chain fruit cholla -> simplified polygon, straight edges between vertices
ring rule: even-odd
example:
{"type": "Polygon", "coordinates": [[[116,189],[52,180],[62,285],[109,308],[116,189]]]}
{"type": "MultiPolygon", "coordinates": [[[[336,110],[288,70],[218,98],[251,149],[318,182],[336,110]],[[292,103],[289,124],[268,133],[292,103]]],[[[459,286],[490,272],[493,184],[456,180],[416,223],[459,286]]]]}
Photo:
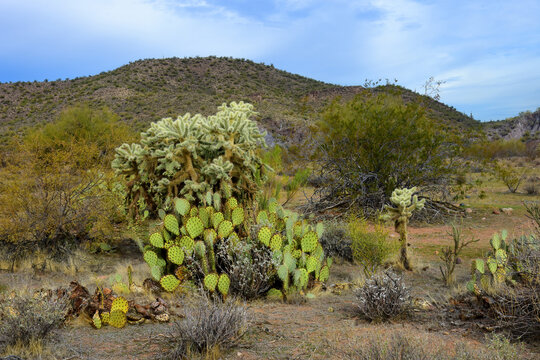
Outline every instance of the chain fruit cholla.
{"type": "Polygon", "coordinates": [[[112,167],[125,180],[127,191],[126,202],[132,217],[145,212],[155,213],[160,209],[168,210],[172,208],[172,199],[181,196],[194,204],[202,203],[208,197],[213,197],[214,203],[219,203],[221,199],[233,196],[244,203],[252,201],[258,189],[255,180],[255,175],[263,170],[264,166],[255,151],[258,147],[265,144],[264,138],[265,134],[260,131],[256,123],[251,118],[256,115],[251,104],[231,102],[229,105],[223,104],[215,115],[205,117],[199,114],[192,116],[188,113],[176,119],[166,118],[152,124],[148,130],[141,133],[141,144],[124,144],[117,148],[112,167]]]}
{"type": "Polygon", "coordinates": [[[400,254],[400,262],[406,270],[412,270],[409,258],[407,252],[407,226],[409,218],[411,217],[414,210],[419,210],[424,209],[425,199],[418,200],[417,195],[412,195],[417,191],[416,187],[409,188],[397,189],[394,190],[390,199],[394,206],[394,207],[388,205],[384,206],[387,213],[381,216],[381,219],[386,221],[390,220],[394,221],[395,226],[395,230],[400,236],[401,249],[400,254]]]}

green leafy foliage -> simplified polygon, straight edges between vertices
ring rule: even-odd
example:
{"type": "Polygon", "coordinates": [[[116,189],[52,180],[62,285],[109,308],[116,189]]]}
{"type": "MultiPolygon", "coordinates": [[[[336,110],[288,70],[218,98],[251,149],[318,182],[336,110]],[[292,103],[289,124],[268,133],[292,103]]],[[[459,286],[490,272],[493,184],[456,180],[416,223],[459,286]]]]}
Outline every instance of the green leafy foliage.
{"type": "Polygon", "coordinates": [[[362,265],[364,272],[368,277],[372,275],[388,260],[396,254],[399,248],[399,243],[390,239],[387,232],[382,225],[376,224],[373,231],[369,231],[366,220],[352,215],[348,219],[348,236],[351,240],[351,247],[353,259],[362,265]]]}
{"type": "Polygon", "coordinates": [[[371,92],[367,91],[344,104],[337,99],[327,108],[319,125],[321,158],[320,167],[321,188],[318,193],[318,207],[323,208],[333,205],[353,203],[366,211],[380,209],[389,199],[393,190],[401,187],[432,185],[443,185],[452,171],[452,155],[456,150],[449,140],[450,134],[445,132],[441,126],[430,118],[422,106],[414,102],[406,102],[399,96],[381,92],[371,92]]]}

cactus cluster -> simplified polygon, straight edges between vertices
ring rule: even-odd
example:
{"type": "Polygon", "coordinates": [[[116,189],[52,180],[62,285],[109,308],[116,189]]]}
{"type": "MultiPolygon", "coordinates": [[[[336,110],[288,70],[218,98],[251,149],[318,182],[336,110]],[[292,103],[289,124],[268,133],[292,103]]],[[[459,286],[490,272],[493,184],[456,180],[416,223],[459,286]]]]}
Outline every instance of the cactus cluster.
{"type": "Polygon", "coordinates": [[[409,258],[407,252],[407,227],[409,219],[412,215],[414,210],[420,210],[424,208],[425,203],[425,199],[418,200],[418,196],[413,194],[417,191],[417,187],[410,188],[396,189],[392,192],[390,200],[394,206],[386,205],[385,208],[386,213],[381,216],[381,219],[385,221],[394,221],[395,230],[400,236],[401,249],[400,254],[400,262],[406,270],[412,270],[409,258]]]}
{"type": "Polygon", "coordinates": [[[114,299],[111,306],[110,311],[105,311],[102,308],[101,314],[99,309],[95,312],[92,318],[92,322],[95,328],[99,329],[105,325],[110,325],[117,328],[123,328],[127,322],[127,318],[126,314],[129,310],[129,306],[128,301],[124,298],[120,296],[114,299]]]}
{"type": "MultiPolygon", "coordinates": [[[[247,240],[251,230],[247,224],[245,211],[234,196],[224,199],[209,194],[198,207],[185,198],[174,198],[174,213],[163,215],[162,223],[149,237],[150,244],[146,245],[143,256],[150,268],[152,276],[159,282],[164,290],[172,292],[185,280],[190,277],[196,281],[193,264],[197,264],[197,272],[202,274],[200,281],[207,291],[219,294],[224,298],[228,296],[231,281],[228,273],[220,273],[215,252],[217,243],[223,241],[234,243],[247,240]]],[[[267,211],[262,209],[256,216],[253,235],[255,239],[271,249],[276,267],[275,271],[281,283],[281,290],[273,289],[268,293],[281,297],[290,293],[304,290],[315,281],[323,282],[328,279],[331,259],[325,257],[319,238],[324,230],[322,222],[313,227],[305,220],[300,220],[298,214],[284,209],[273,198],[267,211]]]]}
{"type": "Polygon", "coordinates": [[[202,281],[205,288],[212,293],[216,291],[224,298],[229,294],[230,280],[227,274],[219,274],[214,250],[215,244],[219,241],[239,241],[244,226],[245,212],[234,197],[229,197],[222,201],[221,196],[217,196],[209,191],[199,206],[192,205],[190,201],[185,198],[177,198],[173,199],[174,209],[173,213],[163,215],[162,223],[149,237],[149,244],[145,246],[143,257],[150,267],[152,276],[159,282],[164,290],[172,293],[187,277],[186,261],[196,260],[204,277],[202,281]]]}
{"type": "Polygon", "coordinates": [[[207,196],[213,197],[213,201],[217,203],[223,198],[234,196],[243,201],[252,201],[258,189],[255,178],[263,173],[264,165],[255,150],[261,145],[265,145],[264,136],[251,118],[256,114],[251,104],[231,102],[229,105],[223,104],[215,115],[204,117],[199,114],[192,116],[188,113],[176,119],[166,118],[151,124],[150,128],[141,134],[140,144],[124,144],[116,149],[116,155],[112,165],[117,175],[122,176],[126,183],[127,191],[126,202],[131,216],[135,217],[145,212],[155,213],[160,209],[171,210],[173,198],[182,197],[195,204],[205,203],[207,196]]]}
{"type": "Polygon", "coordinates": [[[260,211],[257,216],[258,229],[257,234],[257,240],[272,250],[277,267],[277,274],[281,284],[281,289],[275,288],[269,290],[267,296],[273,298],[283,298],[289,294],[304,291],[315,281],[324,282],[329,278],[329,269],[332,263],[332,259],[325,256],[322,246],[319,241],[324,229],[323,224],[319,223],[314,227],[305,220],[300,219],[297,213],[283,209],[275,199],[271,199],[267,210],[260,211]]]}
{"type": "Polygon", "coordinates": [[[486,259],[476,259],[471,262],[471,279],[467,284],[468,290],[476,293],[481,289],[488,292],[493,286],[497,286],[508,281],[513,282],[511,278],[511,268],[509,262],[509,246],[506,241],[507,237],[507,231],[503,230],[501,234],[495,233],[490,241],[491,248],[486,259]]]}

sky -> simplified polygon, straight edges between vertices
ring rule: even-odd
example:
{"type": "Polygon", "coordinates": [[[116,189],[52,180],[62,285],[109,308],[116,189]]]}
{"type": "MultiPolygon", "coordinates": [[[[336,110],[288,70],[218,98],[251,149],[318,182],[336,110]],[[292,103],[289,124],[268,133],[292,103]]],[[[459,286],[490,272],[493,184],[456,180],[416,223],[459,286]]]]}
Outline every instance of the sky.
{"type": "Polygon", "coordinates": [[[429,77],[445,82],[439,87],[441,101],[481,121],[504,119],[528,110],[533,111],[540,106],[540,1],[536,0],[296,0],[63,0],[0,0],[0,82],[56,80],[92,75],[111,70],[135,60],[152,58],[210,56],[230,56],[273,65],[277,68],[326,82],[343,85],[363,85],[365,80],[396,79],[400,85],[423,93],[423,85],[429,77]]]}

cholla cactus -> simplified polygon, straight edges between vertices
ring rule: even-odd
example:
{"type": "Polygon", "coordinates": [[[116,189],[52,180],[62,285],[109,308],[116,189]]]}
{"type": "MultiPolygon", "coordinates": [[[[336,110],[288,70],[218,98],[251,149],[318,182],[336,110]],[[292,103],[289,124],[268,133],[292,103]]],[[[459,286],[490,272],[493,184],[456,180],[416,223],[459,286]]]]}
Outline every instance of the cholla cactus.
{"type": "Polygon", "coordinates": [[[414,210],[420,210],[424,207],[425,199],[419,200],[418,199],[417,195],[412,195],[417,191],[416,187],[409,189],[406,188],[394,190],[390,199],[394,206],[386,205],[384,210],[388,212],[380,217],[383,221],[394,220],[395,231],[400,234],[401,249],[400,254],[400,261],[405,269],[412,270],[412,269],[407,252],[407,226],[409,218],[411,217],[414,210]]]}
{"type": "Polygon", "coordinates": [[[124,144],[116,149],[116,156],[112,164],[114,171],[125,179],[127,188],[126,202],[132,216],[148,211],[155,214],[159,209],[172,209],[172,199],[181,196],[192,202],[206,205],[208,196],[227,198],[234,196],[242,201],[252,201],[258,189],[255,180],[255,175],[263,171],[263,165],[256,153],[258,146],[265,145],[264,136],[251,118],[256,114],[251,104],[233,102],[228,105],[222,104],[215,115],[206,117],[199,115],[192,116],[188,113],[176,119],[166,118],[152,124],[146,132],[141,133],[140,144],[124,144]]]}

